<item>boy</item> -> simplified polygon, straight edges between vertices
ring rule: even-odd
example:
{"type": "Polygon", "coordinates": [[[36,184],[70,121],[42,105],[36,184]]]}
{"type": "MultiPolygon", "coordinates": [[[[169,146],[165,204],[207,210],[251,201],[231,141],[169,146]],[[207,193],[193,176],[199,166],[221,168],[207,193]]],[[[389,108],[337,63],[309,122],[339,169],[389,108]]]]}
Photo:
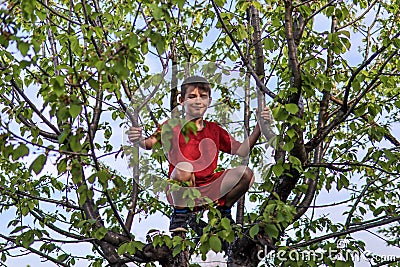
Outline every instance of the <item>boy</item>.
{"type": "MultiPolygon", "coordinates": [[[[181,86],[181,93],[179,101],[185,112],[185,121],[191,123],[198,130],[183,134],[184,125],[173,126],[169,147],[168,156],[169,164],[169,177],[173,180],[186,183],[191,187],[196,187],[200,192],[202,197],[206,197],[216,202],[222,216],[228,218],[232,223],[231,208],[238,199],[245,194],[254,181],[253,171],[245,165],[219,172],[214,172],[217,166],[218,155],[219,151],[243,157],[247,156],[261,134],[258,123],[253,131],[243,143],[238,142],[216,123],[204,120],[203,117],[211,102],[211,85],[206,79],[200,76],[192,76],[185,79],[181,86]]],[[[189,218],[190,210],[182,197],[182,191],[178,195],[173,192],[171,201],[174,209],[169,228],[171,232],[187,231],[187,222],[189,218]]],[[[130,127],[128,134],[130,142],[138,142],[141,148],[150,149],[158,142],[164,142],[164,138],[157,138],[157,132],[163,134],[162,129],[158,129],[156,133],[146,139],[142,138],[142,128],[130,127]]],[[[271,111],[266,107],[261,113],[261,117],[268,125],[271,121],[271,111]]]]}

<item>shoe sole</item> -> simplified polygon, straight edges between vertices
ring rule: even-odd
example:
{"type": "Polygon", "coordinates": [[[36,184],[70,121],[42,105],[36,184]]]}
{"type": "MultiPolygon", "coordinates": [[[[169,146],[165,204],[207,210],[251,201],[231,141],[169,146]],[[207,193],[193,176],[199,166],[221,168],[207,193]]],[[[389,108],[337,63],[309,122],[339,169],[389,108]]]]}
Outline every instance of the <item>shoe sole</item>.
{"type": "Polygon", "coordinates": [[[179,228],[169,229],[169,231],[174,233],[177,232],[188,232],[188,230],[182,227],[177,227],[179,228]]]}

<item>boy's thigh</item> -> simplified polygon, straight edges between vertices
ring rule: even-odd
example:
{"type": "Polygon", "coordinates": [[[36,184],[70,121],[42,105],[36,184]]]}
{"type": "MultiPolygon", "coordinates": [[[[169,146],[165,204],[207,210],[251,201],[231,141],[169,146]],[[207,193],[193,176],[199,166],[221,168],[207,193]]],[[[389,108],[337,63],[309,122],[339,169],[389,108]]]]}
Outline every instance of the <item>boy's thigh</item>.
{"type": "Polygon", "coordinates": [[[222,182],[220,187],[221,195],[223,196],[230,192],[242,179],[242,177],[246,174],[248,167],[246,166],[239,166],[232,169],[229,169],[225,171],[224,175],[222,175],[222,182]]]}
{"type": "Polygon", "coordinates": [[[189,181],[191,182],[190,186],[194,186],[195,178],[193,171],[193,166],[191,163],[187,162],[179,162],[175,167],[172,172],[170,178],[171,179],[176,181],[180,181],[185,182],[189,181]]]}
{"type": "Polygon", "coordinates": [[[198,185],[199,190],[203,198],[204,197],[208,197],[211,201],[215,201],[223,197],[233,189],[240,181],[247,168],[246,166],[239,166],[233,169],[229,169],[219,172],[213,173],[209,178],[208,184],[202,184],[198,185]]]}

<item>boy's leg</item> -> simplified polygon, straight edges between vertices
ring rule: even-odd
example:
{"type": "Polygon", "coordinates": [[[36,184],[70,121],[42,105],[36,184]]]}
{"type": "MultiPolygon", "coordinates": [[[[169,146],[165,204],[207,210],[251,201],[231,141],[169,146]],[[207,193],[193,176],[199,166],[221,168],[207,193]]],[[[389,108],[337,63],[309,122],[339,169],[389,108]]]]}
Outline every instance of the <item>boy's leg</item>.
{"type": "Polygon", "coordinates": [[[179,162],[175,167],[170,176],[170,180],[171,179],[178,182],[179,186],[176,191],[171,189],[172,205],[176,208],[182,209],[188,207],[188,199],[185,199],[183,196],[188,187],[193,187],[195,184],[195,178],[192,164],[187,162],[179,162]]]}
{"type": "Polygon", "coordinates": [[[227,208],[231,208],[234,204],[237,201],[246,193],[254,181],[254,176],[253,172],[249,167],[245,166],[239,166],[233,169],[228,170],[221,185],[221,195],[225,195],[225,202],[223,206],[227,208]]]}
{"type": "MultiPolygon", "coordinates": [[[[191,213],[187,205],[187,200],[183,199],[183,194],[186,189],[182,187],[177,191],[171,191],[172,200],[174,208],[174,211],[171,217],[170,225],[169,230],[173,232],[187,231],[187,224],[190,217],[191,213]]],[[[193,171],[193,165],[187,162],[179,162],[171,174],[171,179],[180,182],[189,182],[189,186],[194,186],[194,181],[195,179],[193,171]]]]}
{"type": "Polygon", "coordinates": [[[216,208],[221,212],[221,217],[229,219],[231,223],[234,223],[231,213],[231,208],[234,204],[237,201],[246,193],[254,181],[254,175],[250,168],[246,166],[240,166],[233,169],[227,170],[223,177],[223,180],[220,187],[221,196],[224,196],[220,200],[219,205],[221,205],[216,208]]]}
{"type": "Polygon", "coordinates": [[[190,182],[190,186],[194,186],[195,179],[193,166],[191,163],[187,162],[179,162],[175,167],[171,174],[171,176],[170,178],[176,181],[185,182],[190,182]]]}

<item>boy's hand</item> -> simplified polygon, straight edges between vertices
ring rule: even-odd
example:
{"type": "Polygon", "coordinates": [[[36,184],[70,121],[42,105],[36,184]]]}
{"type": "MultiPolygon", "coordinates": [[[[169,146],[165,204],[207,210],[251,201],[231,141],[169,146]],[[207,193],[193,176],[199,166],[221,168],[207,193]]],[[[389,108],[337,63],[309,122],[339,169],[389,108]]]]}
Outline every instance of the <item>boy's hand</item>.
{"type": "Polygon", "coordinates": [[[273,120],[272,113],[269,107],[267,106],[261,111],[260,115],[261,117],[264,121],[264,123],[269,124],[271,124],[273,120]]]}
{"type": "Polygon", "coordinates": [[[139,141],[143,139],[142,134],[142,128],[140,127],[130,127],[128,131],[128,137],[130,142],[135,142],[139,141]]]}

